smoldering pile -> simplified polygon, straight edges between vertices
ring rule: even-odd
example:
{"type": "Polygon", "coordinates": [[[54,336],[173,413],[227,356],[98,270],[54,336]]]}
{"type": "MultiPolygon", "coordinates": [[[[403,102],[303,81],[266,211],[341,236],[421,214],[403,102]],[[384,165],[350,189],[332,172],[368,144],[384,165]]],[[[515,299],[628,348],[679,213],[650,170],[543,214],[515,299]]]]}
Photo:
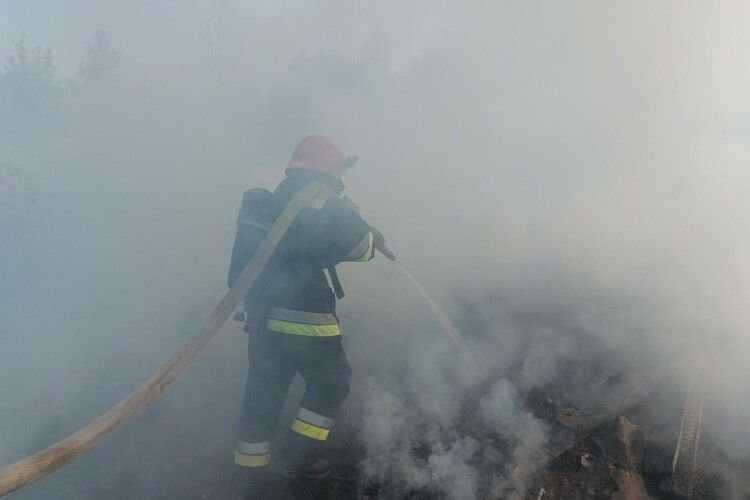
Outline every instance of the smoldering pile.
{"type": "Polygon", "coordinates": [[[465,360],[460,356],[447,357],[459,366],[448,363],[430,372],[438,386],[433,394],[415,394],[405,372],[367,381],[367,395],[350,408],[332,444],[339,474],[326,487],[325,498],[612,498],[746,498],[747,488],[742,479],[743,464],[724,457],[705,433],[688,467],[695,467],[688,489],[679,485],[674,473],[673,457],[681,429],[684,393],[675,393],[672,386],[658,384],[631,351],[617,350],[594,333],[556,314],[512,315],[503,327],[526,331],[526,337],[505,336],[503,342],[514,350],[511,362],[488,363],[495,339],[490,333],[497,317],[475,314],[487,305],[465,304],[459,323],[469,346],[465,360]],[[449,378],[461,386],[459,392],[446,389],[449,378]],[[481,367],[480,375],[466,371],[466,366],[481,367]]]}

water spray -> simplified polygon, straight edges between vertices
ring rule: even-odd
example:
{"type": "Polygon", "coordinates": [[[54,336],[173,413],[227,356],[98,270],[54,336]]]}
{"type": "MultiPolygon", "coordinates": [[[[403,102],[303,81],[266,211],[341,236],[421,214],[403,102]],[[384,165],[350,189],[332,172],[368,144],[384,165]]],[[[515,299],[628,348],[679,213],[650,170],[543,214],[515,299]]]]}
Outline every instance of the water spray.
{"type": "Polygon", "coordinates": [[[395,262],[396,266],[412,284],[423,300],[428,309],[432,312],[436,319],[442,326],[444,331],[460,351],[465,353],[466,346],[462,336],[458,330],[432,296],[425,288],[400,262],[395,262]]]}

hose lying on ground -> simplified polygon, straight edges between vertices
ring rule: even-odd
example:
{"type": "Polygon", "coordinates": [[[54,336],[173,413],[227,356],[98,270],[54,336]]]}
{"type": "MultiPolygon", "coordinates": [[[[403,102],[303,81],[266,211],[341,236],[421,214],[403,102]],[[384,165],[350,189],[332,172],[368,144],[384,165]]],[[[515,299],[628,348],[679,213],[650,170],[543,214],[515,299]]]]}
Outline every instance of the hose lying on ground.
{"type": "Polygon", "coordinates": [[[288,228],[302,208],[317,194],[327,188],[320,182],[313,182],[301,189],[280,214],[255,254],[232,287],[203,323],[196,334],[180,353],[166,364],[147,381],[103,415],[64,439],[37,453],[0,468],[0,497],[27,485],[68,464],[89,450],[105,437],[135,416],[163,391],[193,360],[211,340],[235,309],[241,299],[255,282],[288,228]]]}

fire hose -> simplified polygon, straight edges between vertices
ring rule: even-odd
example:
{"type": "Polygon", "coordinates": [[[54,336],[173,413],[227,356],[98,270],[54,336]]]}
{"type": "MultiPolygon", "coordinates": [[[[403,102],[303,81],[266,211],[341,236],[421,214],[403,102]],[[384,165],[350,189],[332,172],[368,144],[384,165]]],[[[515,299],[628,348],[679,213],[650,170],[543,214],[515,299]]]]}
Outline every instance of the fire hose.
{"type": "MultiPolygon", "coordinates": [[[[94,447],[99,441],[112,433],[139,413],[170,385],[207,345],[237,307],[241,300],[257,279],[296,216],[314,196],[327,189],[323,183],[315,181],[309,184],[299,191],[279,215],[255,254],[227,293],[204,321],[193,338],[184,346],[182,350],[149,379],[108,411],[77,431],[43,450],[0,468],[0,496],[4,496],[32,483],[70,463],[94,447]]],[[[455,328],[428,293],[402,265],[398,266],[417,289],[429,308],[437,317],[454,343],[463,351],[463,341],[455,328]]]]}

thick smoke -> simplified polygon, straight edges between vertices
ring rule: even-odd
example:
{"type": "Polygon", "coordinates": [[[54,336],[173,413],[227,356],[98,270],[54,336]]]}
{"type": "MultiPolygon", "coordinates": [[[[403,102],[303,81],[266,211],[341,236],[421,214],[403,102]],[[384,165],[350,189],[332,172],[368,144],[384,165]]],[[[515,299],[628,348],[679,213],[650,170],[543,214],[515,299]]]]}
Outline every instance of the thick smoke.
{"type": "MultiPolygon", "coordinates": [[[[582,359],[585,366],[610,365],[672,387],[677,399],[696,364],[704,364],[719,438],[732,457],[750,454],[750,403],[743,359],[748,347],[748,198],[749,39],[743,23],[749,7],[728,2],[701,4],[634,2],[620,4],[504,2],[439,5],[432,2],[325,3],[227,2],[127,2],[115,7],[84,1],[73,4],[4,2],[0,15],[0,236],[0,461],[7,463],[59,439],[111,406],[178,349],[222,294],[238,201],[247,187],[273,187],[294,144],[308,132],[328,135],[362,160],[347,177],[348,191],[371,223],[382,229],[400,260],[425,282],[467,338],[466,353],[459,354],[398,272],[385,261],[341,269],[348,296],[339,306],[356,383],[344,414],[359,422],[365,478],[392,478],[404,489],[440,490],[455,498],[470,498],[486,480],[497,496],[523,495],[549,447],[546,425],[525,410],[524,394],[566,377],[571,381],[565,400],[579,408],[613,403],[612,388],[598,387],[594,374],[566,369],[582,359]],[[475,371],[492,379],[470,410],[463,405],[475,371]],[[504,441],[508,456],[490,458],[492,436],[476,437],[466,426],[488,430],[504,441]],[[477,457],[499,463],[488,480],[477,457]]],[[[72,466],[17,494],[18,498],[127,498],[200,497],[225,480],[244,375],[244,338],[232,324],[161,401],[120,434],[72,466]]]]}

